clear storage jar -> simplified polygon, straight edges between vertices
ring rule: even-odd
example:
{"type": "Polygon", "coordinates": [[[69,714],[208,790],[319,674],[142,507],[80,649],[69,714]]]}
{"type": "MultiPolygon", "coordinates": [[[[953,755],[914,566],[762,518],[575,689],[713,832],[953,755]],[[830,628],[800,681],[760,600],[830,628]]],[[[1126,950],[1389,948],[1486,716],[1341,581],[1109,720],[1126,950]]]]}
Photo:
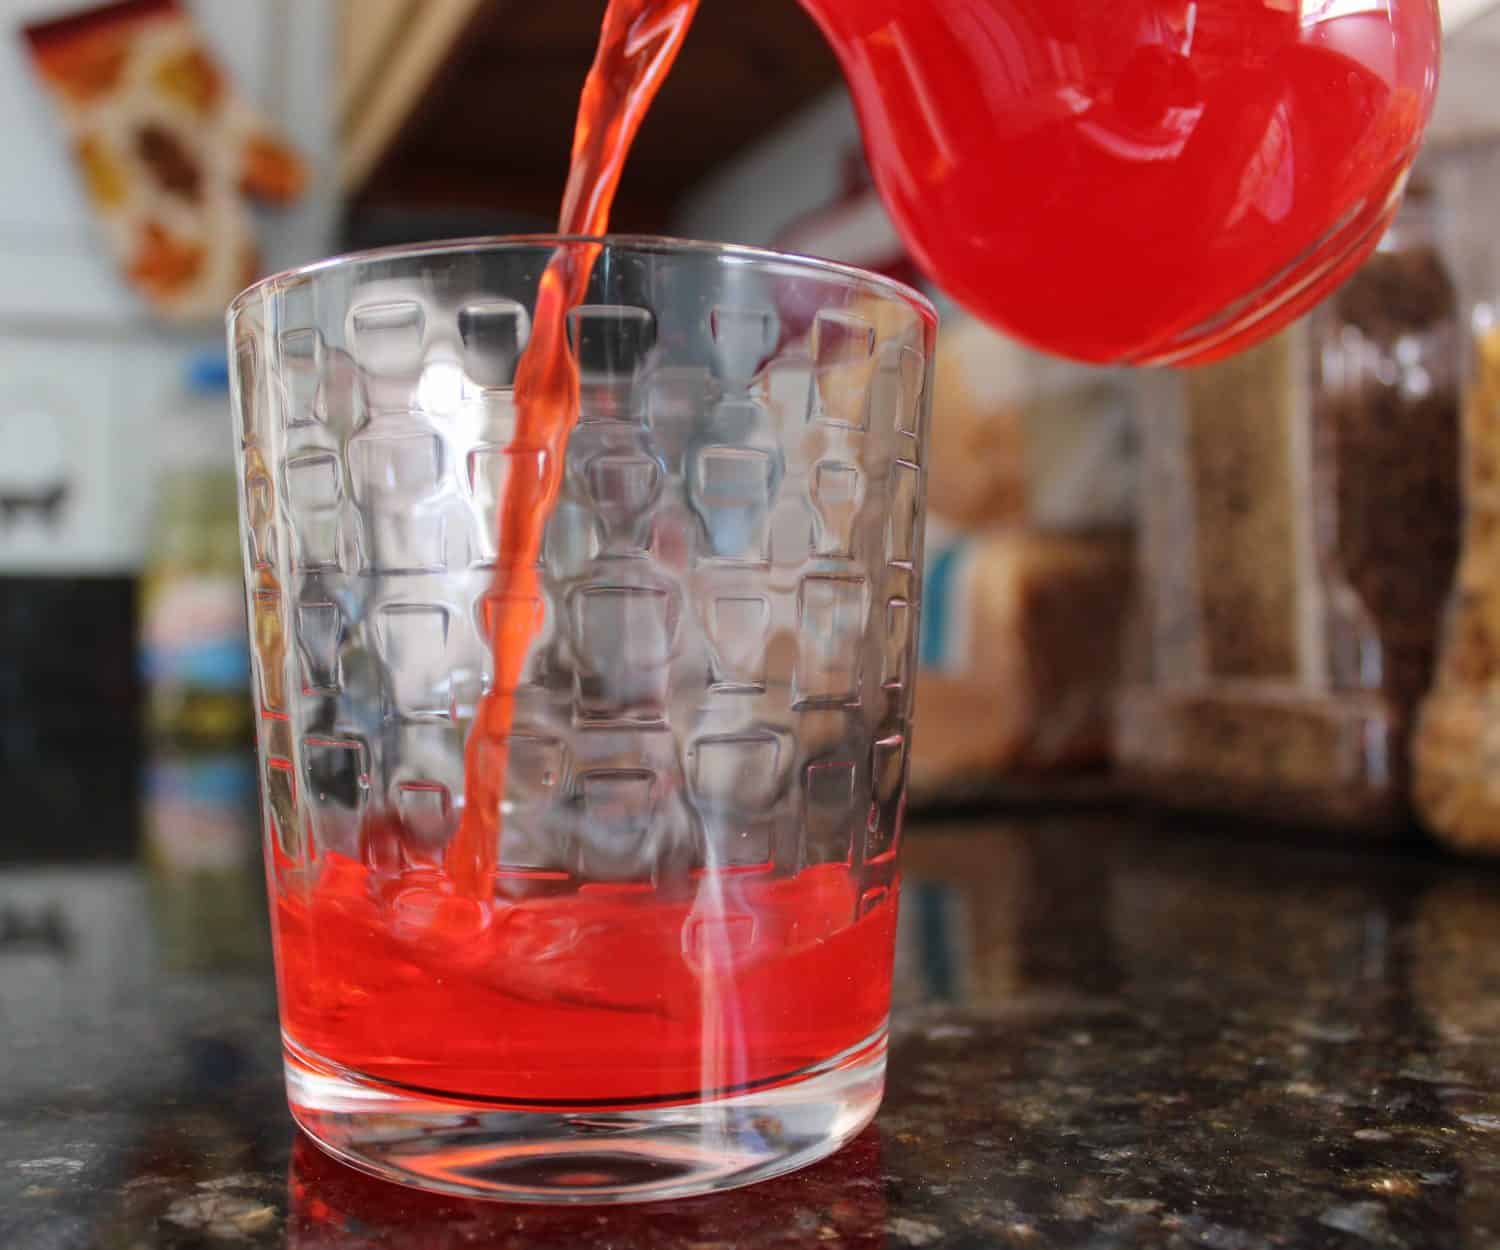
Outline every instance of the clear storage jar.
{"type": "Polygon", "coordinates": [[[1413,713],[1429,682],[1443,604],[1458,546],[1460,341],[1455,289],[1438,243],[1436,203],[1415,193],[1370,260],[1330,299],[1268,343],[1215,365],[1143,377],[1144,474],[1137,534],[1145,638],[1117,707],[1117,751],[1121,767],[1154,800],[1376,833],[1404,826],[1410,813],[1406,750],[1413,713]]]}

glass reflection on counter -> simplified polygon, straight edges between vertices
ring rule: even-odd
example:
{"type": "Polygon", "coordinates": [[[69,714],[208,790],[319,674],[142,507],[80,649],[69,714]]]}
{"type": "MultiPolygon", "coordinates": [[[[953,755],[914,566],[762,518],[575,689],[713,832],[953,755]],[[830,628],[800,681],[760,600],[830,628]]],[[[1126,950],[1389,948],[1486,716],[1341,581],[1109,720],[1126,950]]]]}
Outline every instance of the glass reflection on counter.
{"type": "Polygon", "coordinates": [[[878,1126],[872,1126],[842,1150],[808,1169],[749,1187],[688,1201],[613,1208],[525,1206],[448,1197],[392,1184],[361,1173],[329,1157],[300,1131],[294,1142],[288,1178],[287,1250],[467,1250],[477,1246],[524,1245],[542,1250],[549,1247],[691,1245],[720,1246],[764,1244],[785,1236],[787,1243],[839,1247],[884,1247],[887,1210],[878,1126]]]}
{"type": "Polygon", "coordinates": [[[1119,989],[1120,975],[1110,924],[1111,864],[1101,842],[1098,855],[1078,854],[1078,839],[1090,835],[1088,822],[1063,820],[1022,825],[932,826],[916,832],[903,843],[902,913],[898,933],[893,1002],[896,1007],[949,1006],[987,1009],[1007,1007],[1021,997],[1061,993],[1109,994],[1119,989]]]}

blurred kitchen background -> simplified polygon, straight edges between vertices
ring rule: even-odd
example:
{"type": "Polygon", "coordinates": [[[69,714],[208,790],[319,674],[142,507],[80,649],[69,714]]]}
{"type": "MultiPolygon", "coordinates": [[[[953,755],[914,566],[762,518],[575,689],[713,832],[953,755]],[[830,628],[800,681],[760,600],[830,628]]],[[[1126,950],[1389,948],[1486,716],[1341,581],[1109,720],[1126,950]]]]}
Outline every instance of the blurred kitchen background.
{"type": "MultiPolygon", "coordinates": [[[[926,286],[945,312],[936,387],[912,810],[1066,801],[1206,809],[1243,825],[1366,839],[1430,835],[1465,849],[1500,849],[1500,535],[1500,244],[1493,209],[1500,191],[1499,15],[1476,2],[1446,6],[1449,43],[1438,117],[1406,211],[1376,257],[1328,303],[1269,345],[1204,371],[1142,376],[1063,364],[1006,341],[946,304],[907,260],[870,187],[835,61],[801,8],[784,3],[707,3],[632,157],[617,205],[616,228],[773,245],[859,263],[926,286]]],[[[0,183],[0,859],[146,853],[165,881],[191,877],[202,889],[164,893],[182,942],[211,960],[253,926],[198,924],[254,911],[242,870],[256,843],[254,778],[225,370],[216,310],[242,280],[340,250],[447,236],[548,229],[562,185],[578,88],[593,50],[602,3],[484,0],[130,0],[81,18],[74,0],[0,0],[0,108],[8,136],[0,183]],[[143,13],[174,16],[172,68],[130,88],[107,53],[143,13]]]]}

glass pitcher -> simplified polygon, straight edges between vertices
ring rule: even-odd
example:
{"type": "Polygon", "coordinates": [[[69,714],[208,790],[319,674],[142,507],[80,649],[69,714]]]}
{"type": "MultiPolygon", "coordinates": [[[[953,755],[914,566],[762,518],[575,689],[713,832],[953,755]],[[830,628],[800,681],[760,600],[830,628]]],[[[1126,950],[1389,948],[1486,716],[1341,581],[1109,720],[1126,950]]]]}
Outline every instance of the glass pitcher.
{"type": "Polygon", "coordinates": [[[1370,252],[1392,216],[1433,103],[1441,38],[1435,0],[802,0],[835,48],[852,90],[878,188],[915,260],[948,292],[979,317],[1043,349],[1089,361],[1165,364],[1211,360],[1262,338],[1316,304],[1370,252]]]}

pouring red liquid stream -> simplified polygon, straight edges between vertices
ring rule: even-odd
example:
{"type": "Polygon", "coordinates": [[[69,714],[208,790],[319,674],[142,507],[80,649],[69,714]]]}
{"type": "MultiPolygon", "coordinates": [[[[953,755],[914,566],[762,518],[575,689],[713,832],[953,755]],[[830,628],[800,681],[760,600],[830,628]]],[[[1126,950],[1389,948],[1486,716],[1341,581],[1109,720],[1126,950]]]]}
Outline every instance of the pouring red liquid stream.
{"type": "MultiPolygon", "coordinates": [[[[542,276],[534,312],[532,338],[518,366],[515,388],[517,427],[509,450],[510,472],[500,505],[498,554],[489,622],[494,656],[494,686],[481,701],[465,749],[466,798],[460,824],[445,865],[458,890],[474,899],[488,897],[498,850],[506,758],[516,690],[541,610],[536,566],[542,535],[561,483],[566,442],[578,416],[579,380],[567,339],[567,312],[582,300],[597,252],[595,247],[561,247],[542,276]]],[[[604,19],[598,50],[581,95],[569,176],[558,221],[563,235],[603,235],[629,147],[679,49],[699,0],[611,0],[604,19]]]]}

